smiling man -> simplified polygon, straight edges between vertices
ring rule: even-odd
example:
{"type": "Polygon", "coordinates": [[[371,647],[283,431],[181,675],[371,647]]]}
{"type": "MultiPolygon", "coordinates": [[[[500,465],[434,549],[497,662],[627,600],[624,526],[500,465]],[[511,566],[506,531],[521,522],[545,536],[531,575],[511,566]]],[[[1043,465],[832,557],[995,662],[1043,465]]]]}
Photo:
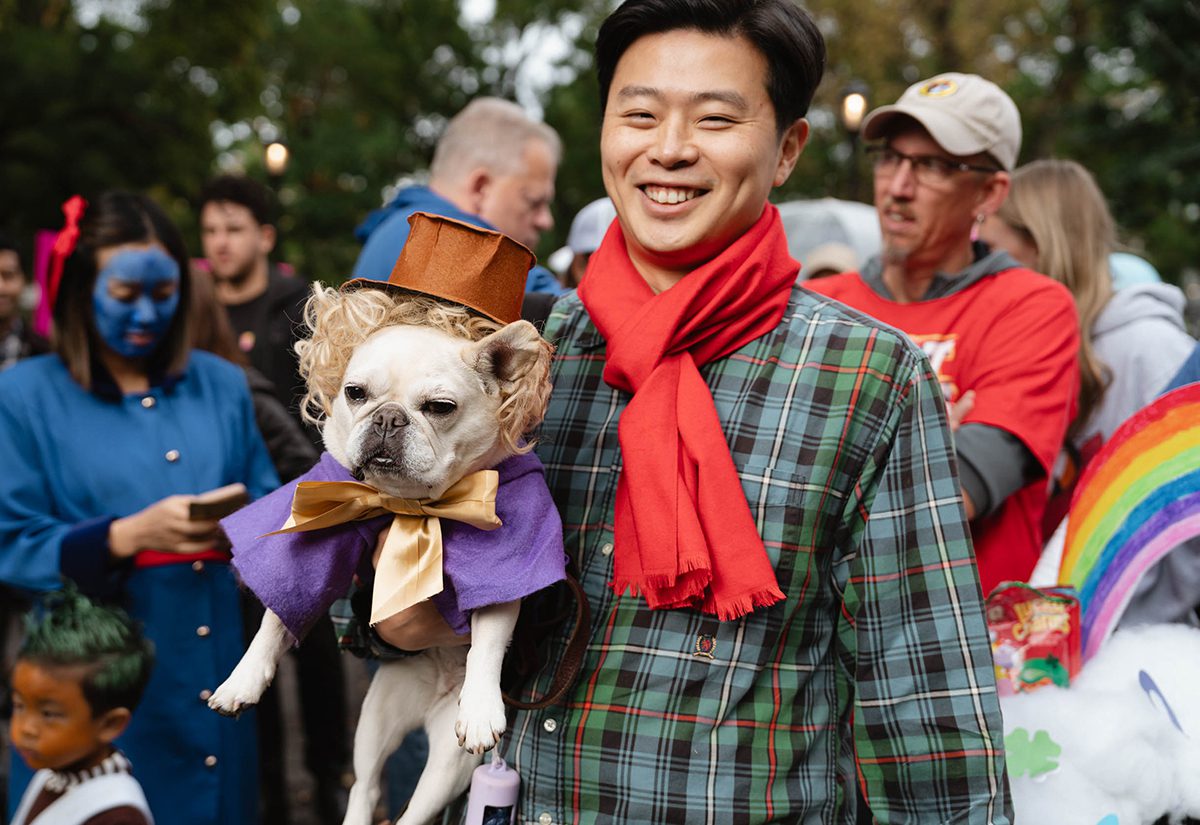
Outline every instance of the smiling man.
{"type": "Polygon", "coordinates": [[[1077,378],[1078,323],[1073,298],[1065,287],[1018,264],[1011,256],[975,240],[975,229],[1005,201],[1021,141],[1021,123],[1015,103],[998,87],[980,76],[949,73],[912,85],[895,104],[873,111],[863,124],[864,138],[881,141],[868,149],[874,160],[874,194],[883,240],[883,255],[867,262],[861,273],[848,273],[807,283],[808,288],[839,300],[908,333],[929,356],[958,426],[955,439],[965,507],[969,516],[982,586],[985,593],[1004,580],[1027,580],[1040,556],[1048,477],[1074,413],[1077,378]]]}
{"type": "MultiPolygon", "coordinates": [[[[1000,716],[980,595],[940,389],[929,362],[905,336],[795,286],[799,265],[789,257],[779,214],[767,198],[793,171],[809,134],[805,113],[824,69],[824,42],[810,16],[790,0],[627,0],[600,28],[595,52],[604,111],[601,142],[603,180],[619,216],[592,257],[578,293],[559,300],[545,330],[555,344],[554,391],[537,448],[564,520],[565,540],[594,613],[579,681],[561,704],[515,714],[503,752],[524,778],[520,822],[581,822],[854,823],[860,790],[877,822],[1009,823],[1000,716]]],[[[547,667],[519,691],[522,699],[546,694],[566,645],[566,629],[546,642],[547,667]]],[[[417,640],[400,632],[389,639],[403,648],[417,640]]]]}

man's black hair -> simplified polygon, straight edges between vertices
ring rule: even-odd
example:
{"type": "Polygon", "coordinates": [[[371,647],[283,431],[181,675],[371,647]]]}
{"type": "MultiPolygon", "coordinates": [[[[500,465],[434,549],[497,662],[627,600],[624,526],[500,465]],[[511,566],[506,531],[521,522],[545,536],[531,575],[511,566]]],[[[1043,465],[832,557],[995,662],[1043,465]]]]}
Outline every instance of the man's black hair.
{"type": "Polygon", "coordinates": [[[791,0],[627,0],[601,24],[595,50],[602,109],[606,104],[617,63],[628,48],[640,37],[683,29],[727,37],[744,37],[758,49],[768,63],[767,90],[773,105],[779,134],[805,115],[824,71],[826,55],[823,36],[807,11],[791,0]]]}
{"type": "Polygon", "coordinates": [[[209,181],[201,190],[197,205],[197,212],[201,211],[209,202],[228,202],[240,205],[249,210],[259,225],[275,225],[274,208],[274,199],[270,190],[262,184],[246,176],[222,175],[209,181]]]}
{"type": "Polygon", "coordinates": [[[7,234],[0,232],[0,251],[12,251],[18,254],[20,258],[20,253],[15,243],[7,234]]]}

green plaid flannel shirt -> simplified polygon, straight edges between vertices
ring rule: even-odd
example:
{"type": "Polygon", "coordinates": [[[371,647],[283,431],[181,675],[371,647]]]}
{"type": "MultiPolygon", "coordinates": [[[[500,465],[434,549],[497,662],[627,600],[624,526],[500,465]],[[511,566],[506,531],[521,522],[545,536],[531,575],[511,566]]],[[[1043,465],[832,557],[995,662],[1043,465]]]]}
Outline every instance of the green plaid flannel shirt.
{"type": "MultiPolygon", "coordinates": [[[[528,823],[854,823],[856,783],[860,783],[878,823],[1008,823],[1012,820],[1003,760],[1003,733],[981,598],[940,389],[926,359],[902,334],[797,287],[778,329],[701,370],[713,395],[744,491],[787,600],[727,623],[691,610],[649,611],[641,598],[611,592],[615,492],[621,463],[616,422],[630,397],[604,384],[605,344],[574,293],[558,301],[545,333],[557,345],[552,398],[537,448],[564,520],[566,547],[575,558],[594,613],[581,678],[564,704],[517,714],[500,750],[524,780],[519,820],[528,823]]],[[[547,667],[518,693],[526,698],[545,695],[554,668],[547,667]]],[[[564,630],[548,642],[547,661],[556,662],[566,642],[564,630]]]]}

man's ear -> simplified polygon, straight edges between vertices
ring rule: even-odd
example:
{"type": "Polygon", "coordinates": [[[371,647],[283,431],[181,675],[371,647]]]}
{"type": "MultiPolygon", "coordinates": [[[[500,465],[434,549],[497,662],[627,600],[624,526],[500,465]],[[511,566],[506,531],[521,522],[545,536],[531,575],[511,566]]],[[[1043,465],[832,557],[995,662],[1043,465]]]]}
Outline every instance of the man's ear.
{"type": "Polygon", "coordinates": [[[1003,170],[989,175],[981,188],[975,214],[990,216],[996,213],[1007,198],[1011,187],[1011,175],[1003,170]]]}
{"type": "Polygon", "coordinates": [[[269,255],[273,250],[277,241],[277,232],[276,227],[270,224],[263,224],[259,226],[259,250],[262,255],[269,255]]]}
{"type": "Polygon", "coordinates": [[[488,192],[494,181],[494,177],[491,171],[485,167],[480,166],[472,170],[463,181],[463,193],[469,205],[469,211],[475,214],[480,214],[488,192]]]}
{"type": "Polygon", "coordinates": [[[504,386],[521,379],[548,353],[548,347],[532,323],[520,320],[509,324],[481,340],[466,347],[462,354],[463,360],[478,373],[490,391],[495,387],[504,386]]]}
{"type": "Polygon", "coordinates": [[[801,117],[785,130],[780,142],[779,155],[773,186],[778,187],[786,181],[792,172],[806,144],[809,134],[809,122],[801,117]]]}
{"type": "Polygon", "coordinates": [[[106,744],[110,744],[124,732],[130,723],[132,714],[128,708],[118,707],[105,712],[96,722],[98,738],[106,744]]]}

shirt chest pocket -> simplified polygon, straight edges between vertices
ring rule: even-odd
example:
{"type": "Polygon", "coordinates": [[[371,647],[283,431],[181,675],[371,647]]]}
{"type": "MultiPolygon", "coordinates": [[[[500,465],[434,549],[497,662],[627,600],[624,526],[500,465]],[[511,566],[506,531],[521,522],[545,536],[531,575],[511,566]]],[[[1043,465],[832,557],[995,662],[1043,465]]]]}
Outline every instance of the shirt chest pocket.
{"type": "Polygon", "coordinates": [[[835,526],[843,503],[838,492],[813,481],[810,476],[773,467],[748,464],[739,469],[739,475],[751,513],[764,546],[785,590],[793,580],[801,582],[813,574],[812,565],[826,566],[824,561],[830,557],[835,526]]]}

